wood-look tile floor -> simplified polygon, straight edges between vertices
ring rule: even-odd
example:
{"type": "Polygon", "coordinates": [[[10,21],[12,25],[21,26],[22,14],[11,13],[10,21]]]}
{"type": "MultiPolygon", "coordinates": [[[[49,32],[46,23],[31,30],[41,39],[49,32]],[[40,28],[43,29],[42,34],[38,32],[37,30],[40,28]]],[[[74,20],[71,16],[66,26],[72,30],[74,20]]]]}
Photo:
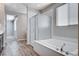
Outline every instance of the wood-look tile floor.
{"type": "Polygon", "coordinates": [[[30,45],[26,45],[26,42],[24,41],[19,41],[20,48],[19,49],[21,56],[40,56],[32,49],[34,48],[30,45]]]}
{"type": "Polygon", "coordinates": [[[34,48],[30,45],[28,45],[27,46],[26,41],[15,41],[17,40],[13,41],[8,44],[7,44],[2,53],[2,56],[40,56],[32,49],[34,48]]]}

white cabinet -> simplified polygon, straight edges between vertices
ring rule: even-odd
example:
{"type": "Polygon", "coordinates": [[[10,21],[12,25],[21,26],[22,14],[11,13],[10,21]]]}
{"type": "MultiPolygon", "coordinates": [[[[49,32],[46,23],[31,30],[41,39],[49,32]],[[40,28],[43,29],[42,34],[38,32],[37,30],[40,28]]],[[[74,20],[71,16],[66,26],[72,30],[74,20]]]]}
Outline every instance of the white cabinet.
{"type": "Polygon", "coordinates": [[[57,8],[56,11],[56,25],[59,26],[64,26],[68,25],[68,4],[64,4],[66,5],[63,5],[57,8]]]}
{"type": "Polygon", "coordinates": [[[69,25],[73,25],[78,24],[78,4],[76,3],[72,3],[74,4],[69,4],[69,25]]]}
{"type": "Polygon", "coordinates": [[[56,26],[62,26],[73,25],[78,24],[78,4],[76,2],[75,4],[73,3],[69,4],[65,4],[61,6],[56,9],[56,26]]]}

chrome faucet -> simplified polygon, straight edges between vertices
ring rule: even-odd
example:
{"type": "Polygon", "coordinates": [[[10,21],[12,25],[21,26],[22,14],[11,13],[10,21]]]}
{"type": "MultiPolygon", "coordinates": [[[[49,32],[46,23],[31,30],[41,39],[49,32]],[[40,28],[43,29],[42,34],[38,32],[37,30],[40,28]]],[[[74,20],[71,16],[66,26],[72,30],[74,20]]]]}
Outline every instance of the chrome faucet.
{"type": "Polygon", "coordinates": [[[64,43],[61,47],[60,51],[63,51],[63,49],[66,44],[64,43]]]}

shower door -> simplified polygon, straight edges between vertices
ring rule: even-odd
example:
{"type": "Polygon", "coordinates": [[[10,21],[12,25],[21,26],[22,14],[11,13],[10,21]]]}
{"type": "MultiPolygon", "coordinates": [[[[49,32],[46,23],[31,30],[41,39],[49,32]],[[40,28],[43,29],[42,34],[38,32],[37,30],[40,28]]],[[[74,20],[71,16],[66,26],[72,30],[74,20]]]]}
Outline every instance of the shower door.
{"type": "Polygon", "coordinates": [[[50,24],[51,24],[50,20],[51,20],[49,16],[41,14],[40,13],[37,17],[36,26],[37,24],[36,29],[37,30],[36,33],[37,37],[36,35],[37,38],[35,39],[41,40],[46,39],[50,39],[51,33],[51,29],[50,24]]]}

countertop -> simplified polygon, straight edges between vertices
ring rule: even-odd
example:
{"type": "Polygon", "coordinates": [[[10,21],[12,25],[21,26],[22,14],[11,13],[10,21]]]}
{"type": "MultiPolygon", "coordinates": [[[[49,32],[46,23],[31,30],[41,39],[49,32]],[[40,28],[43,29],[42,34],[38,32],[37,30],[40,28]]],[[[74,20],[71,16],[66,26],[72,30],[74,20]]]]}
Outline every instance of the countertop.
{"type": "Polygon", "coordinates": [[[3,34],[3,31],[0,30],[0,34],[3,34]]]}

